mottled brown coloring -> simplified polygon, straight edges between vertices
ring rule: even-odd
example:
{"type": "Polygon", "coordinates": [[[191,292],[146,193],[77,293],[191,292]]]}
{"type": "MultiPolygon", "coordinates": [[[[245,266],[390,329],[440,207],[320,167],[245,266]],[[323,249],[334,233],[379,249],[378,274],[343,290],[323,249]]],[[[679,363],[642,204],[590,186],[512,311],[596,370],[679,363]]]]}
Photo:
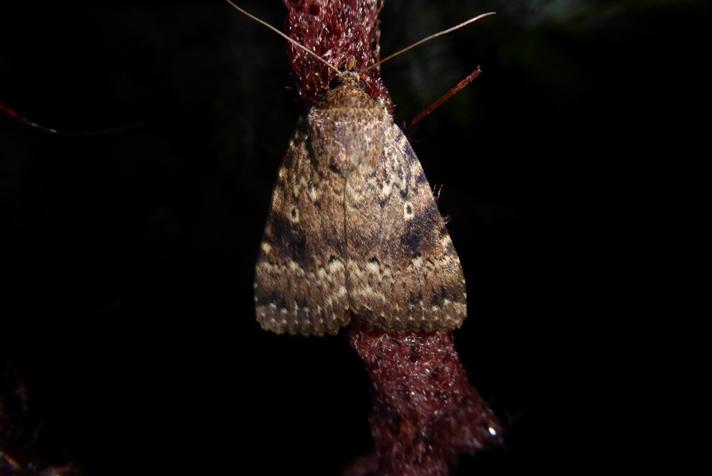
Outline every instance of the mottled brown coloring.
{"type": "Polygon", "coordinates": [[[263,328],[280,333],[311,335],[334,334],[356,316],[368,325],[388,331],[429,331],[458,328],[466,316],[465,283],[460,263],[421,166],[404,134],[394,123],[384,104],[370,98],[362,89],[356,73],[341,73],[336,86],[322,97],[298,126],[281,167],[256,267],[255,292],[257,318],[263,328]]]}

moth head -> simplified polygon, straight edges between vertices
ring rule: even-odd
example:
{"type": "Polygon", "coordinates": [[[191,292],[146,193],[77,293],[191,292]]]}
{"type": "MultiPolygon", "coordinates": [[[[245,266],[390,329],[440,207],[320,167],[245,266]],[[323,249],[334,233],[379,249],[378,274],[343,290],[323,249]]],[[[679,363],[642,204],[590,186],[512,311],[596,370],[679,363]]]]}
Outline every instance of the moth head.
{"type": "Polygon", "coordinates": [[[340,87],[344,87],[348,86],[360,89],[360,90],[365,91],[366,89],[366,85],[361,79],[360,73],[357,71],[347,70],[341,72],[335,76],[331,82],[329,89],[335,89],[340,87]]]}

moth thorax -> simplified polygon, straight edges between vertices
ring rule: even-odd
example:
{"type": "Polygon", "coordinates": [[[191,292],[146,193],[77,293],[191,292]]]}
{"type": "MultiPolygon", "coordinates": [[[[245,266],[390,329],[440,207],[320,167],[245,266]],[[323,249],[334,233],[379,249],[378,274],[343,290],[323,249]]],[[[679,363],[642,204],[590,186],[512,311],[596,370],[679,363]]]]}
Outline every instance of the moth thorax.
{"type": "Polygon", "coordinates": [[[309,125],[313,139],[311,143],[313,148],[314,156],[320,167],[327,167],[347,177],[356,167],[363,163],[375,163],[382,156],[385,136],[385,125],[382,112],[379,108],[341,108],[323,109],[313,108],[309,115],[309,125]]]}

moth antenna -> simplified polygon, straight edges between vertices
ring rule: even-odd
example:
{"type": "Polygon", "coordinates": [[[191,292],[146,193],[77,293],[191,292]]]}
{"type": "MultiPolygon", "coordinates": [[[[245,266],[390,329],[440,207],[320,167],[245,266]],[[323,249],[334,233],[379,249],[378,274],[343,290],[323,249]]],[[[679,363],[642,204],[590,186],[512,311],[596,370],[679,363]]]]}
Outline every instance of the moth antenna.
{"type": "Polygon", "coordinates": [[[493,11],[491,12],[487,12],[476,16],[466,21],[447,29],[426,37],[394,53],[387,56],[376,63],[364,69],[362,72],[365,72],[371,69],[379,66],[385,62],[390,60],[422,44],[438,37],[452,32],[488,16],[494,15],[497,13],[493,11]]]}
{"type": "Polygon", "coordinates": [[[301,44],[268,23],[256,17],[243,9],[230,0],[226,0],[226,2],[239,12],[243,14],[273,31],[288,41],[310,54],[333,70],[338,74],[341,72],[338,69],[332,65],[311,49],[301,44]]]}

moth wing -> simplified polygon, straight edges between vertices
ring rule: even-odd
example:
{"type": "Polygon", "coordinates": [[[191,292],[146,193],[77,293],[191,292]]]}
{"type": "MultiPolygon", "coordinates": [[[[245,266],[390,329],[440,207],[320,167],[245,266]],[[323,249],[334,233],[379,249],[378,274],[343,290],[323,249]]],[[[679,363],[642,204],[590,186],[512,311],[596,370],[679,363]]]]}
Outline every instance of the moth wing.
{"type": "Polygon", "coordinates": [[[372,325],[376,325],[386,330],[427,331],[458,328],[466,317],[466,288],[461,264],[420,163],[403,132],[392,121],[385,133],[384,152],[376,164],[362,164],[347,180],[346,197],[347,281],[353,312],[364,317],[372,325]]]}
{"type": "Polygon", "coordinates": [[[292,140],[279,171],[278,179],[273,192],[271,208],[265,229],[256,266],[254,287],[257,319],[263,329],[281,333],[312,335],[334,334],[350,320],[344,261],[344,236],[343,232],[344,204],[344,178],[331,170],[318,170],[314,167],[306,131],[300,126],[292,140]]]}

